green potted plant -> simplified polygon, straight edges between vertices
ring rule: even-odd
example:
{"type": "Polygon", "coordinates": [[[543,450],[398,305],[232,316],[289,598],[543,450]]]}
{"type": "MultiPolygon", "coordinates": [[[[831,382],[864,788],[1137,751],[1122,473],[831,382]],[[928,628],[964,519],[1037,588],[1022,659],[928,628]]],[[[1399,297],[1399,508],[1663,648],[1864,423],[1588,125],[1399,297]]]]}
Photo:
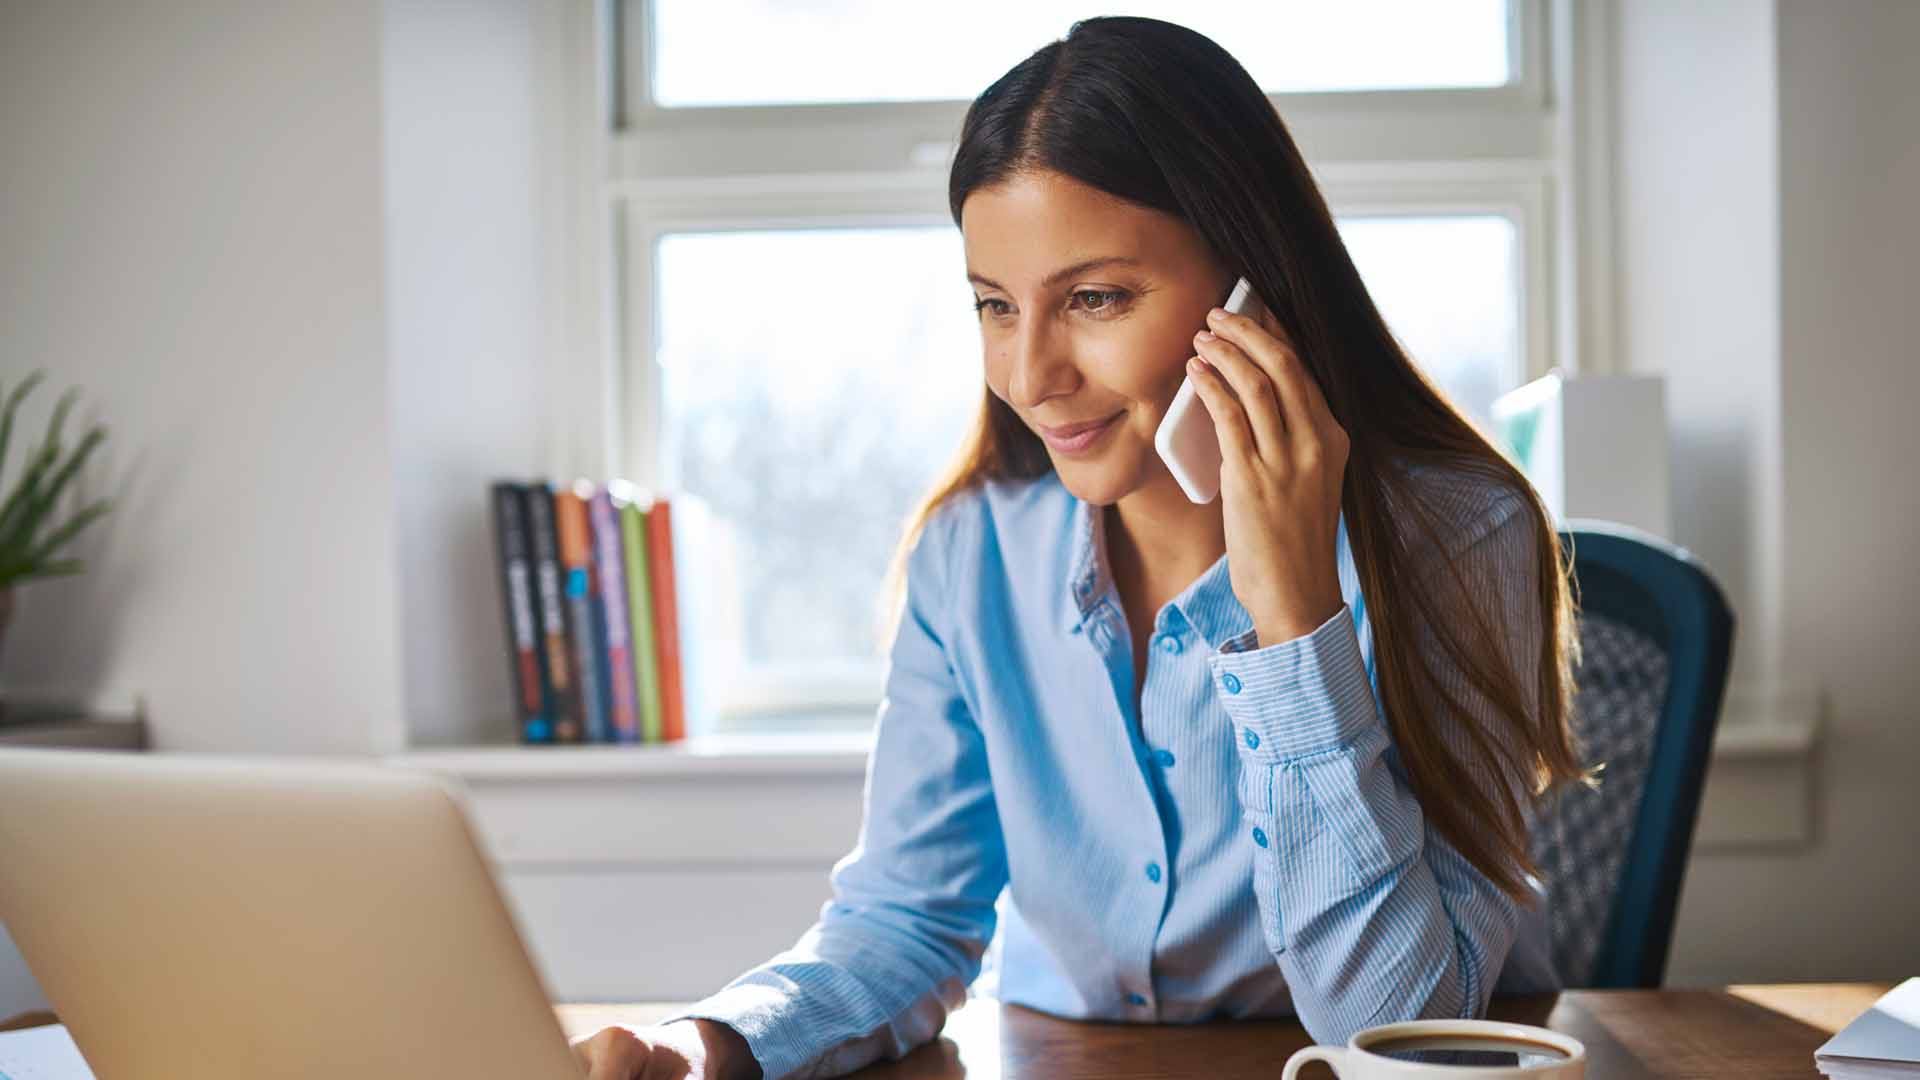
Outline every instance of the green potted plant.
{"type": "MultiPolygon", "coordinates": [[[[110,500],[99,499],[61,518],[58,505],[61,495],[93,451],[106,439],[105,427],[95,424],[69,451],[60,441],[67,416],[79,394],[72,388],[56,403],[43,440],[29,451],[12,486],[0,503],[0,644],[12,611],[15,587],[30,580],[77,573],[83,568],[79,558],[62,558],[63,547],[110,509],[110,500]]],[[[4,477],[8,448],[18,407],[45,375],[37,370],[19,383],[0,406],[0,477],[4,477]]]]}

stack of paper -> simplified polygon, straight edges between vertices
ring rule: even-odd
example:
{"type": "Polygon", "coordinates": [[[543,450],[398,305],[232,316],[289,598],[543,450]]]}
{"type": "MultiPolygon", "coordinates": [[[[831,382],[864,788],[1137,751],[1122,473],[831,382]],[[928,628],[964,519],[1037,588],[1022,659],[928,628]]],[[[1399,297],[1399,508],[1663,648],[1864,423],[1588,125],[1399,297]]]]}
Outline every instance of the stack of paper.
{"type": "Polygon", "coordinates": [[[94,1076],[63,1024],[52,1024],[0,1033],[0,1080],[94,1080],[94,1076]]]}
{"type": "Polygon", "coordinates": [[[1920,977],[1907,979],[1817,1050],[1815,1058],[1819,1070],[1833,1080],[1912,1080],[1920,1077],[1920,977]]]}

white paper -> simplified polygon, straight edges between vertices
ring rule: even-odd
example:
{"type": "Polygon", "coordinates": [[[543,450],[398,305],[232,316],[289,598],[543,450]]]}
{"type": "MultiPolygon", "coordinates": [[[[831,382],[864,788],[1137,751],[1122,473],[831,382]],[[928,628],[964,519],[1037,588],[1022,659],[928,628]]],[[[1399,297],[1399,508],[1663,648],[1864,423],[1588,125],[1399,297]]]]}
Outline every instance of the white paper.
{"type": "Polygon", "coordinates": [[[1817,1050],[1816,1061],[1825,1072],[1835,1065],[1844,1067],[1878,1063],[1896,1063],[1904,1075],[1920,1074],[1920,1009],[1920,977],[1907,980],[1884,996],[1871,1008],[1817,1050]]]}
{"type": "Polygon", "coordinates": [[[53,1024],[0,1033],[0,1080],[94,1080],[94,1076],[63,1024],[53,1024]]]}

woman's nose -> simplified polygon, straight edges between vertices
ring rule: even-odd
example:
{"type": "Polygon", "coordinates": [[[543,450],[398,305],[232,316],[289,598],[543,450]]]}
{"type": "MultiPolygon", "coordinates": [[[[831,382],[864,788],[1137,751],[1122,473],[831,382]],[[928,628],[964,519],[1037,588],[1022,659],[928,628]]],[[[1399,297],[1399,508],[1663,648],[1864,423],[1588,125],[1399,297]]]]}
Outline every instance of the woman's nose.
{"type": "Polygon", "coordinates": [[[1009,347],[1008,399],[1016,408],[1029,409],[1050,397],[1072,389],[1074,367],[1069,352],[1057,339],[1043,319],[1022,326],[1009,347]]]}

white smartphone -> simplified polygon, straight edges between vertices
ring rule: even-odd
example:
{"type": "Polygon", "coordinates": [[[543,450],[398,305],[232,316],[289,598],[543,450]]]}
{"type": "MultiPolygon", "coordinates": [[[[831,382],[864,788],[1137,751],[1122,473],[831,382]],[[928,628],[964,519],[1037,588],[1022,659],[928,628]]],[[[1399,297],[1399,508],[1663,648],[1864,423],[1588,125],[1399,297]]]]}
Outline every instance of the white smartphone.
{"type": "MultiPolygon", "coordinates": [[[[1182,489],[1195,504],[1209,503],[1217,496],[1220,484],[1220,470],[1223,458],[1212,417],[1198,396],[1190,372],[1185,378],[1155,434],[1155,448],[1182,489]]],[[[1252,305],[1255,295],[1248,280],[1241,276],[1222,307],[1236,314],[1244,314],[1252,305]]]]}

